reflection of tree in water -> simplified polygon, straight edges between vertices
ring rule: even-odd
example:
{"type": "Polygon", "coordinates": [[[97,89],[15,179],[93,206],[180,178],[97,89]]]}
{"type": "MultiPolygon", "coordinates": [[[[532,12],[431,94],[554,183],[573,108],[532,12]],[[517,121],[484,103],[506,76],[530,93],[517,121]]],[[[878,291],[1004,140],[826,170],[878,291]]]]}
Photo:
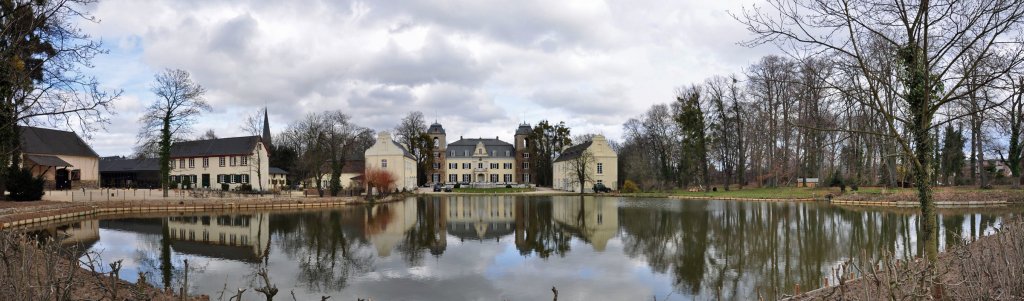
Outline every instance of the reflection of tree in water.
{"type": "Polygon", "coordinates": [[[373,269],[374,258],[368,242],[361,232],[364,220],[369,224],[374,224],[374,220],[369,220],[371,207],[358,207],[339,210],[298,214],[271,215],[271,229],[277,239],[277,244],[288,258],[298,263],[300,270],[297,280],[306,285],[308,290],[319,291],[335,291],[343,289],[347,284],[349,278],[356,274],[365,273],[373,269]]]}
{"type": "Polygon", "coordinates": [[[446,214],[442,207],[445,203],[438,197],[434,197],[430,199],[417,198],[416,203],[416,221],[412,228],[406,232],[403,240],[397,247],[398,252],[402,254],[404,260],[411,266],[420,266],[426,253],[439,257],[443,254],[446,249],[445,219],[444,214],[446,214]]]}
{"type": "MultiPolygon", "coordinates": [[[[792,292],[797,285],[803,290],[820,287],[824,278],[838,263],[851,256],[879,257],[883,252],[902,257],[918,255],[921,247],[913,245],[916,220],[909,214],[873,211],[858,212],[810,203],[784,204],[743,202],[680,202],[671,210],[628,206],[620,209],[619,222],[623,232],[624,252],[631,257],[644,257],[653,271],[672,275],[675,288],[678,292],[710,299],[754,299],[760,295],[771,300],[792,292]]],[[[964,215],[950,214],[942,226],[955,233],[962,233],[964,215]]],[[[981,232],[972,228],[971,233],[981,232]]]]}
{"type": "Polygon", "coordinates": [[[521,199],[516,199],[516,246],[522,256],[536,254],[541,258],[547,258],[553,254],[564,257],[570,249],[571,235],[567,232],[560,230],[553,221],[552,210],[552,201],[550,197],[532,199],[528,201],[521,199]]]}
{"type": "MultiPolygon", "coordinates": [[[[150,248],[140,248],[135,252],[134,259],[138,265],[139,272],[143,273],[150,284],[158,287],[169,288],[179,288],[184,284],[185,268],[184,260],[188,259],[180,255],[176,257],[173,256],[171,244],[172,241],[168,224],[164,218],[153,223],[160,223],[160,235],[144,235],[145,243],[150,244],[150,248]],[[159,252],[150,252],[154,248],[159,249],[159,252]]],[[[206,267],[195,260],[189,260],[188,276],[193,279],[198,275],[205,272],[206,267]]]]}

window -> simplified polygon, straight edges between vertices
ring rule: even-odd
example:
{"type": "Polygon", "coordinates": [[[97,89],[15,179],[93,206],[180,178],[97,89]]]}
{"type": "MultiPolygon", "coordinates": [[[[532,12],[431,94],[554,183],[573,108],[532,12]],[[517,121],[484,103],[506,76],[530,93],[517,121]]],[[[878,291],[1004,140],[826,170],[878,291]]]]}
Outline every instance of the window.
{"type": "Polygon", "coordinates": [[[241,174],[242,182],[243,183],[248,184],[249,182],[249,175],[247,174],[243,174],[242,176],[241,174]]]}
{"type": "Polygon", "coordinates": [[[603,174],[603,163],[597,163],[597,174],[603,174]]]}
{"type": "Polygon", "coordinates": [[[248,164],[248,156],[241,156],[241,161],[240,165],[245,166],[248,164]]]}
{"type": "Polygon", "coordinates": [[[490,182],[494,183],[498,182],[498,175],[496,174],[491,174],[490,177],[490,182]]]}
{"type": "Polygon", "coordinates": [[[219,166],[221,167],[225,167],[226,164],[225,163],[226,160],[225,157],[221,156],[220,158],[219,156],[219,166]]]}
{"type": "Polygon", "coordinates": [[[462,165],[462,169],[471,169],[471,163],[463,163],[462,165]]]}
{"type": "Polygon", "coordinates": [[[208,168],[209,166],[209,158],[205,157],[202,160],[202,167],[204,168],[208,168]]]}
{"type": "Polygon", "coordinates": [[[512,169],[512,165],[514,164],[511,163],[504,163],[503,165],[503,169],[512,169]]]}
{"type": "Polygon", "coordinates": [[[529,169],[529,162],[523,162],[522,165],[522,167],[524,170],[529,169]]]}
{"type": "Polygon", "coordinates": [[[224,244],[226,240],[226,234],[224,233],[219,233],[219,242],[222,244],[224,244]]]}
{"type": "Polygon", "coordinates": [[[389,167],[387,165],[387,161],[386,159],[382,159],[381,162],[381,168],[385,168],[389,167]]]}
{"type": "Polygon", "coordinates": [[[523,154],[523,158],[526,159],[530,158],[529,157],[529,153],[525,152],[523,154]]]}
{"type": "Polygon", "coordinates": [[[508,183],[513,182],[511,174],[504,174],[504,182],[508,183]]]}
{"type": "Polygon", "coordinates": [[[498,163],[490,163],[490,168],[493,169],[497,169],[498,167],[498,163]]]}
{"type": "MultiPolygon", "coordinates": [[[[436,137],[434,137],[433,140],[434,146],[437,147],[439,146],[439,139],[436,137]]],[[[435,151],[435,156],[436,158],[437,154],[435,151]]]]}
{"type": "Polygon", "coordinates": [[[235,183],[239,183],[240,181],[239,175],[229,175],[228,177],[230,178],[229,183],[233,184],[235,183]]]}
{"type": "Polygon", "coordinates": [[[483,168],[483,163],[481,162],[482,163],[478,163],[478,167],[476,168],[480,169],[483,169],[484,167],[483,168]]]}
{"type": "Polygon", "coordinates": [[[440,163],[435,162],[435,163],[432,164],[433,167],[432,168],[436,170],[436,169],[440,169],[440,163]]]}
{"type": "Polygon", "coordinates": [[[508,157],[510,157],[511,156],[510,151],[506,150],[505,152],[505,156],[508,157]]]}
{"type": "Polygon", "coordinates": [[[218,174],[217,177],[217,183],[224,183],[224,175],[220,174],[218,174]]]}
{"type": "Polygon", "coordinates": [[[523,141],[523,145],[524,149],[526,147],[528,147],[528,139],[524,138],[523,141]]]}
{"type": "Polygon", "coordinates": [[[449,169],[457,169],[458,165],[457,163],[449,163],[449,169]]]}
{"type": "Polygon", "coordinates": [[[449,156],[452,157],[456,156],[455,155],[455,151],[453,150],[452,152],[451,150],[449,156]]]}
{"type": "Polygon", "coordinates": [[[71,181],[79,181],[81,178],[81,170],[77,169],[76,169],[69,171],[69,177],[71,181]]]}
{"type": "Polygon", "coordinates": [[[237,157],[233,156],[231,156],[230,159],[230,166],[236,166],[237,164],[237,157]]]}
{"type": "Polygon", "coordinates": [[[462,182],[466,182],[467,183],[471,182],[471,175],[469,174],[463,174],[462,177],[462,182]]]}
{"type": "Polygon", "coordinates": [[[185,168],[185,159],[180,159],[178,160],[179,162],[179,168],[185,168]]]}
{"type": "Polygon", "coordinates": [[[189,158],[188,161],[189,168],[195,168],[195,162],[194,158],[189,158]]]}
{"type": "Polygon", "coordinates": [[[440,182],[440,175],[437,173],[433,173],[432,176],[432,182],[436,183],[440,182]]]}
{"type": "Polygon", "coordinates": [[[209,240],[209,232],[206,230],[204,230],[202,235],[203,239],[203,242],[208,242],[209,240]]]}
{"type": "Polygon", "coordinates": [[[464,152],[463,156],[468,156],[468,150],[464,150],[464,151],[463,154],[464,152]]]}
{"type": "Polygon", "coordinates": [[[524,183],[530,183],[530,174],[523,174],[524,183]]]}
{"type": "Polygon", "coordinates": [[[492,157],[496,157],[497,155],[497,154],[496,150],[492,150],[491,155],[492,157]]]}
{"type": "MultiPolygon", "coordinates": [[[[436,152],[435,150],[434,154],[433,152],[434,158],[440,158],[440,152],[436,152]]],[[[436,138],[435,139],[436,141],[436,138]]]]}
{"type": "Polygon", "coordinates": [[[451,183],[457,182],[458,181],[457,176],[456,174],[450,174],[449,177],[448,181],[451,183]]]}

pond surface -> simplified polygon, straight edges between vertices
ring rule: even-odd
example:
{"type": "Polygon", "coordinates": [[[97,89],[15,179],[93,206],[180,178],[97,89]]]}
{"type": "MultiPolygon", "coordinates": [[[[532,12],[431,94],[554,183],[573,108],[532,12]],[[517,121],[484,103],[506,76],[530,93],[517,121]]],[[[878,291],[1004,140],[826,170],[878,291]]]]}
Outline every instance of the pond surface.
{"type": "MultiPolygon", "coordinates": [[[[559,290],[559,300],[663,300],[776,298],[795,289],[818,288],[838,265],[851,256],[912,256],[918,253],[915,209],[879,211],[841,208],[825,204],[716,201],[689,201],[603,197],[434,196],[409,199],[403,202],[317,211],[190,214],[165,217],[85,221],[63,228],[73,242],[100,253],[105,261],[123,259],[122,278],[135,282],[140,272],[155,286],[180,285],[187,258],[191,291],[210,295],[216,301],[224,290],[229,295],[238,288],[246,288],[246,300],[257,300],[255,272],[262,265],[268,266],[270,279],[281,290],[276,298],[310,300],[329,294],[335,301],[369,297],[375,300],[551,300],[553,286],[559,290]]],[[[1019,207],[942,212],[940,247],[994,232],[1005,219],[1023,212],[1019,207]]]]}

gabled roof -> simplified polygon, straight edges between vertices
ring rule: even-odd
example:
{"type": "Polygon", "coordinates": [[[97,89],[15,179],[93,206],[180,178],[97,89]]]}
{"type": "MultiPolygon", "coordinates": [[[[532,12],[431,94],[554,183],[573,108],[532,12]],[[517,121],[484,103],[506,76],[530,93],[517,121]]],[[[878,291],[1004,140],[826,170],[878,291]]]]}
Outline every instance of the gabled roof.
{"type": "Polygon", "coordinates": [[[71,164],[55,156],[43,155],[25,155],[26,159],[31,162],[38,166],[59,167],[74,167],[71,164]]]}
{"type": "Polygon", "coordinates": [[[471,138],[469,139],[463,138],[459,140],[449,144],[448,143],[447,150],[450,153],[454,152],[454,155],[449,155],[449,157],[472,157],[478,144],[482,143],[487,152],[487,156],[490,156],[493,151],[497,152],[497,157],[505,157],[505,152],[508,151],[511,157],[515,157],[515,150],[513,145],[507,142],[502,141],[498,139],[489,139],[479,138],[475,139],[471,138]]]}
{"type": "Polygon", "coordinates": [[[252,154],[257,144],[261,138],[258,136],[247,136],[243,137],[221,138],[217,139],[176,142],[171,147],[170,158],[195,157],[217,156],[232,155],[247,155],[252,154]]]}
{"type": "Polygon", "coordinates": [[[403,146],[399,143],[394,141],[391,141],[396,147],[402,151],[404,156],[411,159],[415,160],[415,158],[412,154],[411,152],[410,152],[403,146]]]}
{"type": "Polygon", "coordinates": [[[19,126],[21,145],[21,152],[29,154],[64,155],[90,157],[99,157],[76,133],[72,132],[50,129],[26,126],[19,126]]]}
{"type": "Polygon", "coordinates": [[[123,172],[146,171],[159,171],[159,159],[155,158],[145,158],[141,159],[118,157],[105,157],[100,159],[99,164],[99,172],[123,172]]]}
{"type": "Polygon", "coordinates": [[[269,174],[283,174],[287,175],[288,173],[288,172],[280,168],[276,167],[270,167],[269,170],[269,174]]]}
{"type": "Polygon", "coordinates": [[[576,145],[571,146],[562,151],[558,158],[553,162],[558,162],[576,159],[579,157],[592,145],[593,141],[588,141],[583,143],[576,145]]]}

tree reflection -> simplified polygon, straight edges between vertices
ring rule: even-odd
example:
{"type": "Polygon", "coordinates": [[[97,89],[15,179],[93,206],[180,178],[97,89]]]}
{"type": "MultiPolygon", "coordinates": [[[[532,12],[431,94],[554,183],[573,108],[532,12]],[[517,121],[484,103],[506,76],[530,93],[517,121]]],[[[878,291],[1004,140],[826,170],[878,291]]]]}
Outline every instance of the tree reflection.
{"type": "Polygon", "coordinates": [[[365,273],[372,269],[374,256],[368,249],[368,240],[358,232],[363,229],[361,224],[370,214],[372,207],[358,207],[334,211],[281,215],[273,215],[271,219],[277,244],[288,258],[298,263],[299,273],[297,280],[313,291],[338,291],[346,286],[350,277],[359,273],[365,273]]]}

